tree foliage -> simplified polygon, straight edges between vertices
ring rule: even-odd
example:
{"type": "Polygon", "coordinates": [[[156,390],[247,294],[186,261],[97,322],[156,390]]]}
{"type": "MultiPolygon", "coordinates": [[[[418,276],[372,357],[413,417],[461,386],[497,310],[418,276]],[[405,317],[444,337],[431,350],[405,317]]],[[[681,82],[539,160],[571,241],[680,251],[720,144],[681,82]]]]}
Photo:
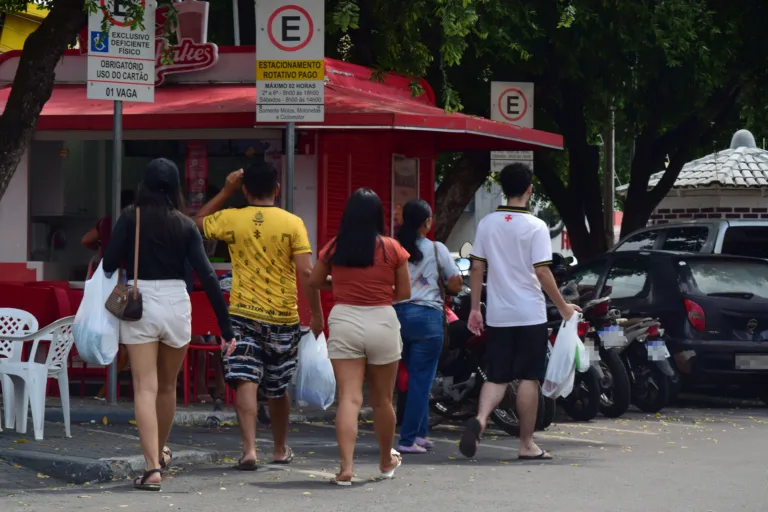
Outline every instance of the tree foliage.
{"type": "MultiPolygon", "coordinates": [[[[625,203],[624,232],[643,226],[657,203],[666,195],[684,163],[703,150],[710,151],[712,140],[738,124],[740,114],[750,112],[753,118],[765,111],[755,87],[764,80],[766,47],[760,20],[767,19],[763,2],[727,2],[723,0],[536,0],[421,0],[414,2],[391,0],[337,0],[329,2],[331,34],[349,40],[348,51],[339,56],[386,71],[427,78],[438,90],[443,108],[488,116],[490,105],[490,81],[533,81],[536,86],[536,128],[562,132],[568,150],[562,153],[537,153],[535,167],[537,178],[565,221],[579,259],[605,248],[598,135],[606,130],[611,107],[616,109],[617,141],[626,148],[635,147],[630,167],[631,185],[625,203]],[[648,191],[649,175],[663,168],[667,154],[671,162],[661,184],[648,191]]],[[[456,158],[437,192],[437,217],[448,225],[438,234],[446,238],[459,213],[488,174],[487,159],[466,153],[456,158]]]]}
{"type": "MultiPolygon", "coordinates": [[[[65,51],[76,43],[79,32],[87,24],[87,13],[98,12],[98,0],[38,0],[37,5],[50,11],[39,26],[25,41],[15,77],[3,112],[0,118],[0,201],[4,195],[31,138],[38,118],[45,104],[51,97],[55,79],[55,69],[65,51]]],[[[0,0],[0,10],[6,13],[26,12],[28,3],[20,0],[0,0]]],[[[131,19],[143,20],[143,9],[139,3],[126,2],[123,7],[131,19]]],[[[172,0],[158,0],[158,7],[170,7],[173,11],[172,0]]],[[[106,30],[109,24],[105,16],[101,27],[106,30]]],[[[132,29],[141,26],[142,21],[136,21],[132,29]]],[[[175,19],[172,15],[166,23],[172,23],[175,19]]]]}

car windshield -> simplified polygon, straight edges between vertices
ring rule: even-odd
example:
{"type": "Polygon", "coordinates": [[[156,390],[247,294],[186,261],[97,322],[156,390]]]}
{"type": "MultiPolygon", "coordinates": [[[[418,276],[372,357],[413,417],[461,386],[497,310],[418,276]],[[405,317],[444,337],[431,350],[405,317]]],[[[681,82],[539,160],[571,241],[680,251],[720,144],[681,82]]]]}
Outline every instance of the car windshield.
{"type": "Polygon", "coordinates": [[[721,251],[724,254],[753,257],[764,258],[768,257],[768,226],[731,226],[726,230],[721,251]]]}
{"type": "Polygon", "coordinates": [[[722,260],[704,259],[681,260],[680,265],[689,267],[696,286],[700,292],[706,295],[716,295],[749,298],[753,297],[768,298],[768,262],[764,263],[756,261],[722,260]]]}

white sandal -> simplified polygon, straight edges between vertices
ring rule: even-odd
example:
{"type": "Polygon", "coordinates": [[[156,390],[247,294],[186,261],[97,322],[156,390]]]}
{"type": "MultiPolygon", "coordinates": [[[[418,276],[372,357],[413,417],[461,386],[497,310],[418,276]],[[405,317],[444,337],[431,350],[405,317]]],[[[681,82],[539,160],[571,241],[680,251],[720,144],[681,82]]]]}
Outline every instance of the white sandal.
{"type": "Polygon", "coordinates": [[[397,462],[396,466],[390,470],[385,472],[383,470],[381,473],[381,478],[386,479],[393,479],[395,472],[402,464],[402,457],[400,453],[393,448],[391,451],[391,455],[396,458],[397,462]]]}
{"type": "Polygon", "coordinates": [[[330,480],[331,485],[344,486],[352,486],[352,480],[338,480],[335,476],[334,478],[330,480]]]}

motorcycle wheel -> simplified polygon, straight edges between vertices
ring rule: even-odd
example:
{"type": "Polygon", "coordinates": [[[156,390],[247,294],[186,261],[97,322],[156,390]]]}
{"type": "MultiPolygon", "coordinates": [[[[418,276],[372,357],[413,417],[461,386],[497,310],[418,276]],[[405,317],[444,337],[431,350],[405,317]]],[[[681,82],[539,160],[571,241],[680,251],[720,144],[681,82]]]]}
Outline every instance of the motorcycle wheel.
{"type": "Polygon", "coordinates": [[[649,413],[656,413],[663,409],[669,402],[671,390],[671,383],[669,378],[663,374],[661,370],[654,366],[644,363],[634,363],[634,370],[636,374],[635,384],[632,388],[632,401],[642,412],[649,413]]]}
{"type": "Polygon", "coordinates": [[[600,411],[604,416],[611,418],[617,418],[621,416],[626,412],[630,405],[631,399],[631,386],[629,376],[626,368],[620,357],[615,351],[607,350],[601,352],[601,359],[600,364],[605,377],[602,388],[600,411]]]}
{"type": "Polygon", "coordinates": [[[575,380],[573,391],[565,398],[563,406],[566,413],[573,419],[577,421],[589,421],[596,417],[599,411],[602,392],[597,371],[594,367],[590,367],[585,373],[577,373],[575,380]]]}
{"type": "Polygon", "coordinates": [[[544,404],[543,415],[540,430],[544,430],[550,426],[554,421],[556,416],[557,410],[557,404],[556,400],[548,397],[543,397],[543,406],[544,404]]]}
{"type": "MultiPolygon", "coordinates": [[[[516,405],[518,382],[516,381],[508,385],[504,397],[497,408],[491,413],[491,418],[498,427],[508,434],[514,437],[519,437],[520,433],[520,426],[518,414],[516,410],[516,405]]],[[[539,401],[536,421],[535,430],[541,430],[544,418],[545,408],[544,398],[539,384],[538,393],[538,397],[539,401]]]]}

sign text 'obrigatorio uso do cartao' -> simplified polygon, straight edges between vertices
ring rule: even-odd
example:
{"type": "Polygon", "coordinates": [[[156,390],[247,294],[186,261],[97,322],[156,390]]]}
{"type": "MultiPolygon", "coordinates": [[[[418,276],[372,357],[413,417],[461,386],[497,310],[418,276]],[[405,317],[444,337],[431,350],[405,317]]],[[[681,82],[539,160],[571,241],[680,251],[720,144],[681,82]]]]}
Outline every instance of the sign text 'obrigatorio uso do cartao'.
{"type": "Polygon", "coordinates": [[[126,101],[133,102],[154,102],[155,70],[155,22],[156,0],[99,0],[97,11],[89,15],[88,28],[88,78],[87,95],[89,99],[126,101]],[[135,20],[129,19],[127,6],[131,1],[141,4],[144,10],[143,30],[139,25],[132,30],[131,26],[136,25],[135,20]],[[106,32],[102,32],[102,23],[105,16],[109,21],[109,27],[106,32]]]}

